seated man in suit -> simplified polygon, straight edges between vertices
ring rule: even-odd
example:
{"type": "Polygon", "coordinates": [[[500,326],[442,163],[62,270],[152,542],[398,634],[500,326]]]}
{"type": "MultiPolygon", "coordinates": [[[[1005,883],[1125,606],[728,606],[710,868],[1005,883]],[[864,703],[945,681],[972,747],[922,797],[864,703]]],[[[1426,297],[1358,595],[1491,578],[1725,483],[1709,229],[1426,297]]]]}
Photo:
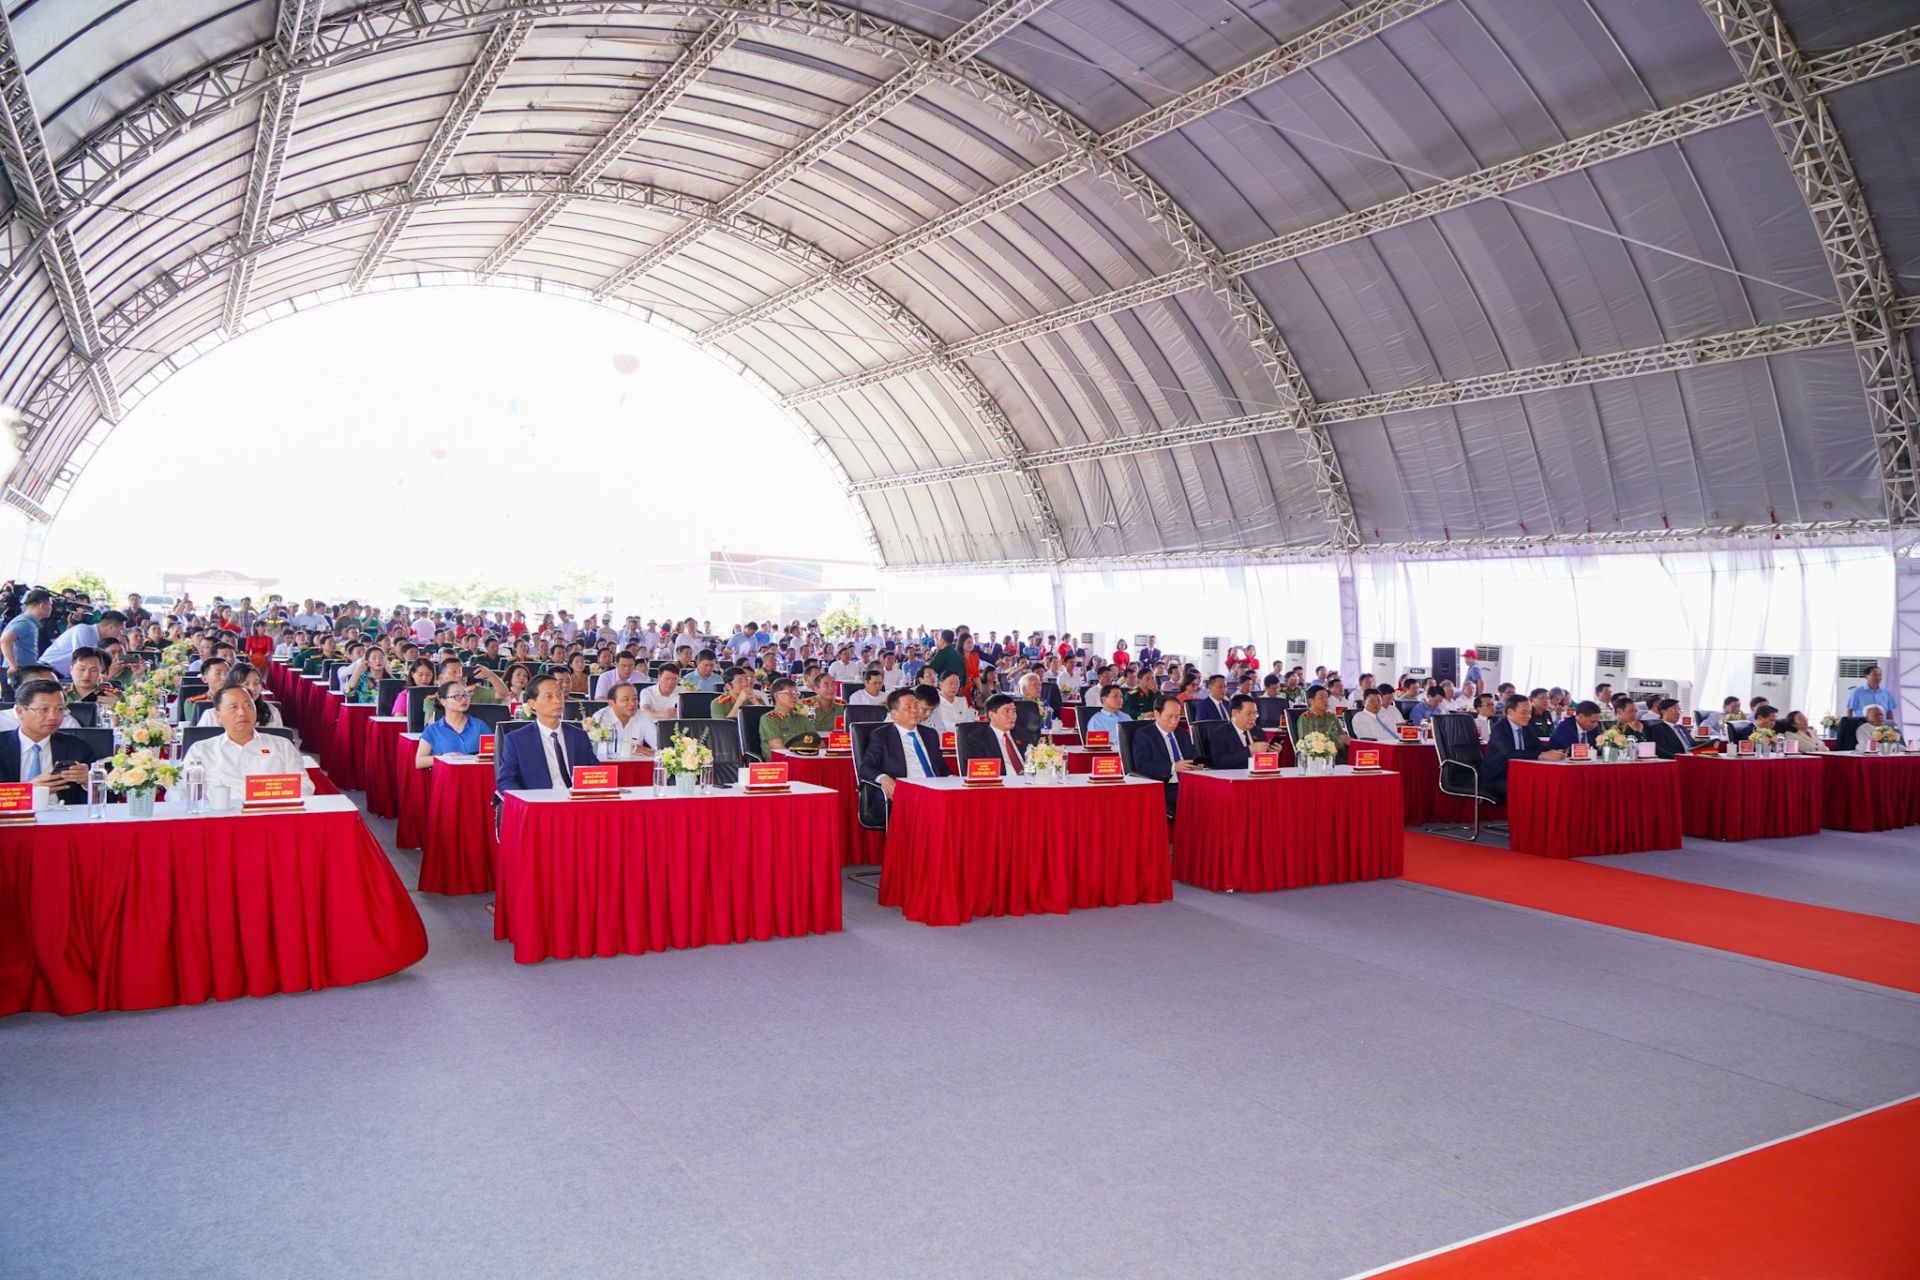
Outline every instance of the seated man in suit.
{"type": "Polygon", "coordinates": [[[1577,743],[1591,746],[1599,732],[1600,705],[1590,700],[1583,700],[1575,705],[1572,716],[1560,721],[1548,742],[1550,748],[1564,753],[1577,743]]]}
{"type": "Polygon", "coordinates": [[[1153,715],[1132,737],[1132,773],[1162,781],[1166,786],[1166,800],[1169,818],[1173,817],[1177,803],[1177,774],[1204,767],[1196,760],[1191,736],[1184,722],[1182,706],[1176,695],[1161,695],[1153,715]]]}
{"type": "Polygon", "coordinates": [[[1544,748],[1533,728],[1534,709],[1529,700],[1516,694],[1508,699],[1504,717],[1492,725],[1479,769],[1480,791],[1502,805],[1506,801],[1509,766],[1513,760],[1557,760],[1565,758],[1565,750],[1544,748]]]}
{"type": "Polygon", "coordinates": [[[1189,720],[1194,723],[1211,720],[1225,721],[1229,719],[1231,707],[1227,690],[1227,680],[1224,675],[1216,674],[1209,677],[1205,685],[1205,696],[1193,699],[1188,706],[1189,720]]]}
{"type": "Polygon", "coordinates": [[[1263,739],[1256,730],[1259,709],[1256,698],[1242,694],[1231,699],[1228,722],[1231,731],[1210,729],[1200,730],[1206,767],[1224,770],[1246,770],[1251,755],[1276,753],[1277,749],[1263,739]]]}
{"type": "Polygon", "coordinates": [[[1877,703],[1865,705],[1862,722],[1855,730],[1853,743],[1840,742],[1840,751],[1864,751],[1873,743],[1873,731],[1889,723],[1883,710],[1877,703]]]}
{"type": "Polygon", "coordinates": [[[24,680],[15,688],[17,729],[0,734],[0,782],[26,782],[50,789],[52,795],[68,804],[84,804],[87,772],[96,757],[84,737],[60,729],[67,712],[62,688],[55,679],[24,680]]]}
{"type": "Polygon", "coordinates": [[[1007,694],[994,694],[985,704],[985,727],[992,740],[987,743],[986,736],[973,728],[963,728],[959,732],[977,745],[969,751],[969,758],[982,757],[990,751],[1001,761],[1003,774],[1010,777],[1025,772],[1025,756],[1038,740],[1037,734],[1019,723],[1019,700],[1007,694]]]}
{"type": "Polygon", "coordinates": [[[1670,759],[1689,754],[1692,749],[1692,735],[1688,729],[1680,724],[1681,704],[1677,699],[1663,698],[1656,703],[1658,718],[1646,726],[1646,737],[1655,744],[1658,759],[1670,759]]]}
{"type": "Polygon", "coordinates": [[[252,694],[244,683],[227,683],[213,693],[211,710],[224,735],[196,742],[188,751],[182,764],[199,763],[205,771],[207,786],[226,786],[237,800],[244,797],[245,780],[248,775],[289,774],[299,776],[303,796],[314,795],[314,786],[292,741],[281,736],[257,733],[258,707],[252,694]]]}
{"type": "Polygon", "coordinates": [[[1756,728],[1777,728],[1777,710],[1763,701],[1756,701],[1753,706],[1751,718],[1743,721],[1727,723],[1726,734],[1729,746],[1737,748],[1737,744],[1752,737],[1756,728]]]}
{"type": "Polygon", "coordinates": [[[903,687],[892,691],[887,700],[889,719],[872,733],[857,768],[859,780],[879,786],[889,802],[899,779],[920,780],[947,776],[937,734],[920,723],[925,705],[911,688],[903,687]]]}
{"type": "Polygon", "coordinates": [[[570,787],[573,767],[597,762],[592,742],[580,725],[562,720],[565,701],[559,679],[550,673],[533,678],[526,691],[536,719],[533,725],[508,732],[497,739],[496,789],[500,792],[570,787]]]}

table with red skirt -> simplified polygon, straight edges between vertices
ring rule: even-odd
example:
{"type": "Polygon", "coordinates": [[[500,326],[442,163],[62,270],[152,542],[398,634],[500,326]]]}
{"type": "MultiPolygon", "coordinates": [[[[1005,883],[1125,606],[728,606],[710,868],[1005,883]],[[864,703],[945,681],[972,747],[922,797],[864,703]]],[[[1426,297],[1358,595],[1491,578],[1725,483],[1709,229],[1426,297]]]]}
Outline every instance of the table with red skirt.
{"type": "Polygon", "coordinates": [[[335,711],[334,730],[322,755],[323,765],[343,790],[363,790],[362,765],[366,749],[368,729],[376,707],[370,703],[350,703],[341,698],[335,711]]]}
{"type": "Polygon", "coordinates": [[[1624,763],[1553,761],[1515,761],[1509,766],[1507,807],[1512,850],[1551,857],[1568,858],[1681,848],[1682,838],[1680,769],[1675,761],[1636,760],[1624,763]]]}
{"type": "Polygon", "coordinates": [[[397,848],[409,850],[422,848],[426,824],[431,772],[418,767],[415,762],[421,739],[421,734],[402,733],[395,751],[394,768],[397,812],[395,842],[397,848]]]}
{"type": "MultiPolygon", "coordinates": [[[[453,754],[436,758],[424,789],[425,816],[421,824],[422,857],[418,883],[420,891],[456,895],[491,892],[495,887],[496,841],[494,798],[497,780],[495,761],[453,754]]],[[[616,783],[622,788],[650,786],[654,772],[651,760],[629,757],[607,762],[614,766],[616,783]]]]}
{"type": "Polygon", "coordinates": [[[835,791],[796,782],[785,794],[749,795],[737,786],[706,795],[633,793],[618,799],[572,800],[562,791],[514,792],[504,797],[498,855],[495,938],[512,942],[515,962],[629,954],[840,931],[843,804],[835,791]]]}
{"type": "Polygon", "coordinates": [[[1878,753],[1836,752],[1820,755],[1825,775],[1824,825],[1829,829],[1863,832],[1882,831],[1920,824],[1920,754],[1887,755],[1878,753]]]}
{"type": "Polygon", "coordinates": [[[390,820],[398,817],[399,786],[396,763],[406,722],[404,717],[374,716],[368,722],[362,750],[360,774],[367,812],[390,820]]]}
{"type": "Polygon", "coordinates": [[[153,818],[88,820],[81,809],[64,810],[6,831],[0,863],[0,1015],[30,1010],[62,1013],[141,1009],[348,985],[388,976],[419,961],[428,950],[424,926],[396,872],[348,799],[311,797],[302,811],[188,818],[162,802],[153,818]]]}
{"type": "Polygon", "coordinates": [[[1342,765],[1328,774],[1309,775],[1292,768],[1261,777],[1234,771],[1197,771],[1180,774],[1172,873],[1179,882],[1218,892],[1262,892],[1401,876],[1404,863],[1403,785],[1398,775],[1384,771],[1356,772],[1342,765]]]}
{"type": "Polygon", "coordinates": [[[1717,755],[1687,755],[1674,760],[1680,782],[1684,835],[1730,841],[1810,835],[1822,830],[1827,776],[1816,756],[1741,757],[1717,755]]]}
{"type": "MultiPolygon", "coordinates": [[[[1381,751],[1381,768],[1400,776],[1404,818],[1407,826],[1423,826],[1429,823],[1469,823],[1473,821],[1473,802],[1466,798],[1442,793],[1439,788],[1438,754],[1430,741],[1387,743],[1355,740],[1349,744],[1349,760],[1353,746],[1376,748],[1381,751]]],[[[1497,814],[1498,806],[1484,806],[1482,819],[1497,814]]]]}
{"type": "Polygon", "coordinates": [[[970,787],[956,777],[897,783],[894,792],[879,894],[880,904],[900,908],[908,918],[932,925],[961,924],[982,915],[1021,915],[1162,902],[1172,897],[1163,783],[1138,777],[1107,784],[1072,775],[1057,785],[1015,779],[998,786],[970,787]]]}
{"type": "Polygon", "coordinates": [[[872,830],[860,825],[858,819],[858,782],[855,764],[850,754],[806,754],[782,750],[774,752],[774,758],[789,765],[790,776],[793,780],[831,789],[841,796],[844,822],[843,865],[879,865],[882,861],[886,832],[872,830]]]}

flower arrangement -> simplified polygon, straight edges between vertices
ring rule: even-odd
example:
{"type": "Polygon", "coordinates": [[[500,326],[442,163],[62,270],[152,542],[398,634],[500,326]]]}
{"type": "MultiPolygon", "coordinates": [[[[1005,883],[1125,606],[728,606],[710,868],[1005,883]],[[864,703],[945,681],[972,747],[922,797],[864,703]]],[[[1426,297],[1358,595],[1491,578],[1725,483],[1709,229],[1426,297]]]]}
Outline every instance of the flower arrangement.
{"type": "Polygon", "coordinates": [[[594,717],[587,717],[581,723],[581,727],[591,741],[597,745],[602,745],[612,740],[614,736],[614,731],[611,727],[594,717]]]}
{"type": "Polygon", "coordinates": [[[1319,760],[1334,760],[1339,754],[1339,746],[1331,736],[1319,731],[1315,731],[1302,736],[1297,745],[1297,754],[1310,759],[1319,760]]]}
{"type": "Polygon", "coordinates": [[[162,708],[160,701],[155,697],[151,687],[143,683],[134,683],[127,687],[116,702],[114,710],[117,719],[123,724],[131,724],[159,717],[162,708]]]}
{"type": "Polygon", "coordinates": [[[144,716],[137,720],[128,718],[122,720],[121,734],[124,741],[133,747],[155,753],[172,742],[172,726],[165,720],[157,716],[144,716]]]}
{"type": "Polygon", "coordinates": [[[118,794],[153,790],[158,787],[173,787],[179,782],[180,767],[171,761],[162,760],[152,750],[137,750],[117,752],[110,760],[105,783],[109,791],[118,794]]]}
{"type": "Polygon", "coordinates": [[[1065,776],[1067,769],[1067,759],[1065,753],[1051,741],[1042,740],[1027,750],[1024,761],[1025,767],[1030,775],[1057,779],[1065,776]]]}
{"type": "Polygon", "coordinates": [[[1838,728],[1840,718],[1838,715],[1830,713],[1820,718],[1821,727],[1830,733],[1838,728]]]}
{"type": "Polygon", "coordinates": [[[1882,748],[1902,745],[1903,741],[1900,731],[1895,725],[1883,724],[1872,729],[1871,741],[1876,748],[1882,748]]]}
{"type": "Polygon", "coordinates": [[[170,665],[161,665],[150,672],[146,683],[160,693],[169,694],[177,690],[183,677],[183,668],[170,665]]]}
{"type": "Polygon", "coordinates": [[[510,713],[512,718],[519,721],[531,721],[535,719],[534,709],[530,701],[524,701],[511,704],[510,713]]]}
{"type": "Polygon", "coordinates": [[[1772,748],[1778,743],[1780,736],[1778,730],[1762,727],[1756,727],[1750,736],[1755,745],[1755,750],[1759,751],[1772,748]]]}
{"type": "Polygon", "coordinates": [[[713,764],[713,753],[702,738],[692,738],[679,731],[675,731],[668,746],[656,755],[654,767],[675,778],[695,775],[713,764]]]}
{"type": "Polygon", "coordinates": [[[1616,727],[1603,730],[1595,737],[1595,745],[1603,749],[1612,751],[1627,750],[1631,744],[1631,737],[1616,727]]]}

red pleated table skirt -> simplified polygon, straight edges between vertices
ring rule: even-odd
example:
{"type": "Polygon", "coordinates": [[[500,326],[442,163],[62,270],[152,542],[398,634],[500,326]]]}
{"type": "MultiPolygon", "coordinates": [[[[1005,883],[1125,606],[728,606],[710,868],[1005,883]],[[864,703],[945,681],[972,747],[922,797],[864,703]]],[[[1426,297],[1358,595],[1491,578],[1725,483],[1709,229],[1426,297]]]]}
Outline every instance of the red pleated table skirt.
{"type": "Polygon", "coordinates": [[[1799,836],[1817,833],[1822,828],[1827,776],[1816,756],[1787,756],[1759,758],[1717,755],[1682,756],[1675,761],[1681,784],[1684,834],[1727,841],[1799,836]]]}
{"type": "Polygon", "coordinates": [[[1173,875],[1181,882],[1214,891],[1262,892],[1401,876],[1404,862],[1403,780],[1391,772],[1360,774],[1344,769],[1329,775],[1309,776],[1289,772],[1273,778],[1221,772],[1194,772],[1181,776],[1174,836],[1173,875]]]}
{"type": "Polygon", "coordinates": [[[1828,828],[1855,831],[1880,831],[1920,824],[1920,754],[1888,755],[1833,752],[1821,756],[1826,773],[1825,824],[1828,828]]]}
{"type": "Polygon", "coordinates": [[[1681,848],[1682,828],[1679,767],[1674,761],[1636,761],[1628,763],[1516,761],[1509,768],[1508,809],[1511,848],[1515,851],[1564,858],[1681,848]]]}

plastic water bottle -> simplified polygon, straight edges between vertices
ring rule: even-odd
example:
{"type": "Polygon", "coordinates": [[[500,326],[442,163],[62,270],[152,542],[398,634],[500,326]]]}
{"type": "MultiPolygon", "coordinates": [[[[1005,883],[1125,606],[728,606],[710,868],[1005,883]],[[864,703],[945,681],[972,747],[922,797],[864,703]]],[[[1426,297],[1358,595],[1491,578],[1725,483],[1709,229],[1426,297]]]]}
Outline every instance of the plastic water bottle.
{"type": "Polygon", "coordinates": [[[188,815],[199,815],[205,813],[206,803],[205,769],[196,761],[189,764],[183,772],[182,788],[186,802],[188,815]]]}
{"type": "Polygon", "coordinates": [[[88,769],[86,789],[87,817],[91,820],[104,820],[106,813],[108,792],[107,785],[108,768],[104,762],[96,762],[88,769]]]}

